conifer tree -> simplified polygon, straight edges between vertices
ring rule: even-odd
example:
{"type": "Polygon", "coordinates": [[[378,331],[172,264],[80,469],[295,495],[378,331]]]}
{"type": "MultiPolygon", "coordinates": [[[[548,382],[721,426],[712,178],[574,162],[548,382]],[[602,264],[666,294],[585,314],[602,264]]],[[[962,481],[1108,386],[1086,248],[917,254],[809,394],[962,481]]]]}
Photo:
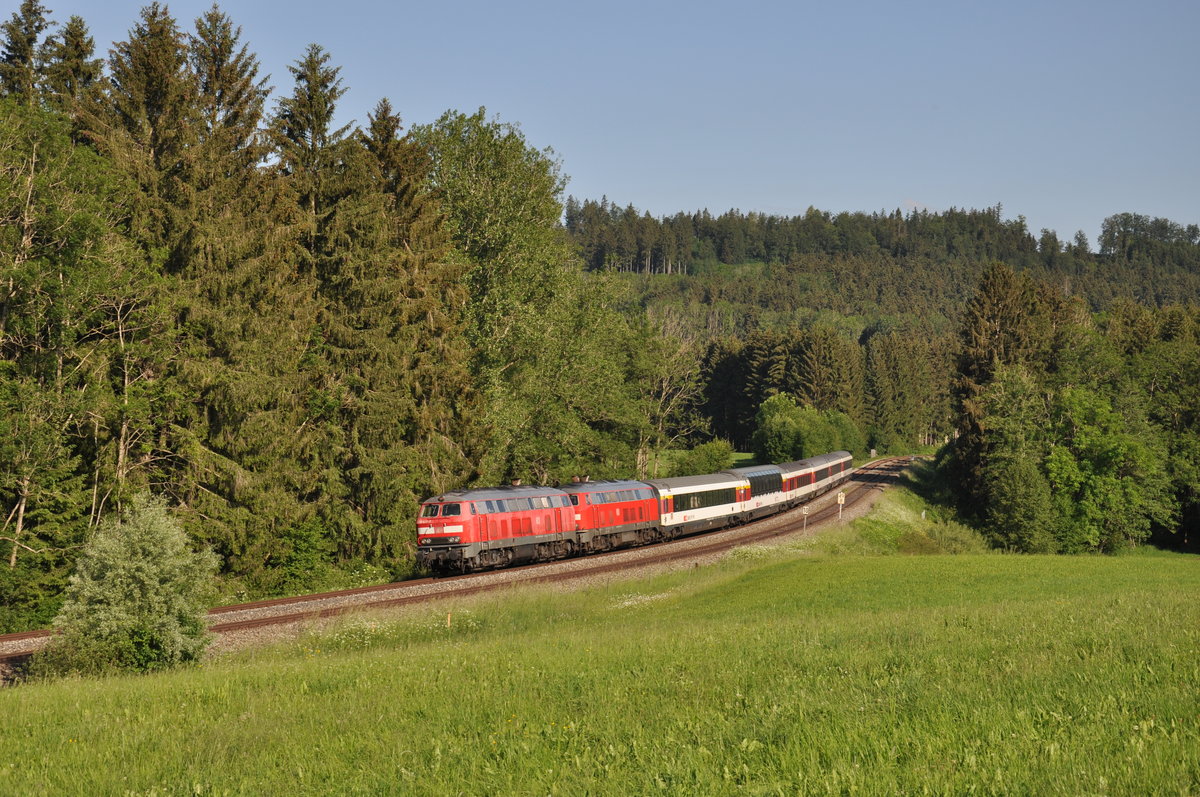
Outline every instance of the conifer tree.
{"type": "Polygon", "coordinates": [[[44,43],[43,54],[45,65],[44,88],[48,100],[53,107],[74,113],[80,104],[89,99],[101,83],[103,60],[94,57],[94,39],[89,33],[85,21],[77,15],[72,15],[59,33],[53,35],[44,43]]]}
{"type": "Polygon", "coordinates": [[[244,259],[247,246],[253,250],[261,215],[253,210],[270,206],[272,188],[257,167],[269,150],[259,130],[267,93],[266,80],[258,78],[259,62],[240,41],[241,30],[215,6],[196,20],[196,33],[188,36],[187,59],[195,89],[195,128],[182,168],[187,191],[180,201],[184,222],[179,243],[173,256],[178,262],[177,270],[187,269],[194,275],[221,271],[244,259]]]}
{"type": "Polygon", "coordinates": [[[186,150],[194,140],[196,113],[195,82],[187,66],[187,42],[166,7],[155,1],[143,9],[127,40],[116,43],[110,53],[108,90],[105,97],[90,106],[81,121],[87,137],[137,181],[140,191],[131,200],[131,229],[148,249],[169,253],[176,243],[181,227],[177,212],[179,194],[186,190],[181,181],[186,150]]]}
{"type": "Polygon", "coordinates": [[[44,69],[41,56],[42,35],[50,26],[47,16],[48,10],[37,0],[22,0],[20,7],[0,28],[4,36],[2,53],[0,57],[0,96],[10,96],[27,106],[32,107],[38,103],[40,96],[39,87],[44,69]]]}
{"type": "Polygon", "coordinates": [[[369,117],[368,131],[361,137],[364,148],[374,157],[391,221],[390,244],[395,248],[402,278],[397,286],[406,300],[399,309],[397,323],[404,324],[405,376],[396,380],[410,392],[414,414],[407,442],[423,460],[404,480],[419,500],[422,492],[440,492],[460,482],[471,471],[465,460],[478,442],[472,439],[467,417],[475,402],[468,371],[470,351],[461,327],[467,298],[463,283],[464,266],[453,257],[446,216],[425,185],[430,163],[427,151],[408,136],[401,136],[401,120],[386,98],[380,100],[369,117]]]}
{"type": "Polygon", "coordinates": [[[127,40],[116,43],[110,53],[107,89],[84,103],[77,122],[83,138],[92,142],[132,184],[120,206],[129,236],[140,249],[139,262],[119,271],[120,289],[102,295],[105,328],[99,333],[109,345],[105,352],[104,371],[108,376],[102,399],[97,399],[93,429],[98,472],[109,474],[109,484],[98,492],[119,504],[125,497],[161,479],[177,453],[176,423],[187,400],[174,390],[170,377],[178,332],[170,303],[176,298],[163,271],[178,264],[172,258],[183,228],[180,197],[185,192],[184,159],[195,132],[195,89],[186,61],[186,42],[166,7],[155,2],[143,9],[127,40]]]}
{"type": "Polygon", "coordinates": [[[175,285],[173,301],[185,323],[176,345],[182,355],[169,371],[170,380],[189,401],[179,407],[172,428],[176,447],[161,486],[180,506],[180,518],[194,534],[214,545],[231,571],[241,574],[257,572],[278,547],[279,530],[301,527],[311,514],[298,493],[305,478],[296,457],[297,431],[305,426],[307,384],[301,362],[316,321],[315,283],[310,275],[296,272],[298,211],[277,175],[259,167],[270,149],[261,129],[267,88],[258,76],[259,61],[241,41],[241,30],[215,6],[195,21],[195,32],[187,37],[187,64],[195,89],[194,129],[180,166],[182,190],[170,197],[178,229],[168,258],[175,285]]]}
{"type": "Polygon", "coordinates": [[[997,263],[984,273],[975,296],[968,302],[962,328],[956,382],[954,389],[959,429],[954,451],[961,496],[967,505],[979,508],[986,505],[986,493],[982,475],[988,463],[988,444],[981,396],[999,367],[1024,363],[1036,363],[1043,369],[1048,359],[1051,342],[1051,309],[1045,295],[1031,279],[997,263]]]}
{"type": "MultiPolygon", "coordinates": [[[[334,116],[338,102],[345,92],[338,67],[329,65],[330,55],[316,43],[309,45],[303,58],[288,67],[295,81],[292,94],[280,99],[272,123],[272,137],[279,156],[278,171],[285,179],[303,215],[302,243],[308,259],[307,267],[319,270],[318,261],[329,246],[329,217],[338,201],[346,195],[347,158],[350,154],[348,134],[352,125],[334,126],[334,116]]],[[[325,279],[330,275],[318,273],[318,278],[325,279]]]]}

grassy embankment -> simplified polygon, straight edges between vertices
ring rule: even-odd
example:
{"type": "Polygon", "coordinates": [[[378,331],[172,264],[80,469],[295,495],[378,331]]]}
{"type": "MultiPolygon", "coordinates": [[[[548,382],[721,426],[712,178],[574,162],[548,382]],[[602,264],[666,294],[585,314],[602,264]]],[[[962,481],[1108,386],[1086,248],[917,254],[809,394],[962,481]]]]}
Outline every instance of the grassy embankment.
{"type": "MultiPolygon", "coordinates": [[[[900,540],[920,523],[919,506],[900,493],[867,523],[806,545],[739,554],[714,567],[567,594],[537,590],[384,620],[355,620],[335,632],[273,649],[210,661],[201,668],[156,676],[24,685],[0,692],[0,794],[451,794],[969,793],[1190,794],[1200,793],[1200,560],[1156,553],[1118,557],[872,556],[819,553],[929,546],[900,540]]],[[[931,519],[920,533],[927,539],[958,538],[931,519]]]]}

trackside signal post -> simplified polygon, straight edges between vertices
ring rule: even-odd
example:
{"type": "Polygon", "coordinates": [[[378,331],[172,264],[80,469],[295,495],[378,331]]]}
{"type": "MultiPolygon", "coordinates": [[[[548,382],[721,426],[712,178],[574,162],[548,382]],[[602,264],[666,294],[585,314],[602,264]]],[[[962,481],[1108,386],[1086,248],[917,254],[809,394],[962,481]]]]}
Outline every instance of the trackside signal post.
{"type": "Polygon", "coordinates": [[[837,496],[837,500],[839,507],[839,523],[842,519],[842,513],[846,495],[844,491],[839,491],[837,496]]]}

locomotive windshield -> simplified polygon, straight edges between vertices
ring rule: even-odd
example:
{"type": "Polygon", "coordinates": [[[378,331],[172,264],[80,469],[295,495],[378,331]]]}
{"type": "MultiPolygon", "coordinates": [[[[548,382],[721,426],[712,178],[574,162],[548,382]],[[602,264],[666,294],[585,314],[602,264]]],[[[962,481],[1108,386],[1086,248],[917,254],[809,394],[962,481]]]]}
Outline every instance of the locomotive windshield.
{"type": "Polygon", "coordinates": [[[439,505],[435,504],[427,504],[423,506],[421,513],[421,517],[426,518],[435,517],[438,515],[439,505]]]}
{"type": "Polygon", "coordinates": [[[457,503],[443,504],[441,513],[443,517],[448,516],[457,516],[461,514],[461,505],[457,503]]]}

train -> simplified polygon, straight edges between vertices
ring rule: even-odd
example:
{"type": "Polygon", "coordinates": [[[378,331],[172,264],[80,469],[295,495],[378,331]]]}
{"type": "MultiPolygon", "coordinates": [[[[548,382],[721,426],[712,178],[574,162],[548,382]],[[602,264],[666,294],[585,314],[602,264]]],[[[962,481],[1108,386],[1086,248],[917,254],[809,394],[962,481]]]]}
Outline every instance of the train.
{"type": "Polygon", "coordinates": [[[726,469],[717,473],[640,481],[625,480],[605,481],[577,480],[557,486],[504,486],[456,490],[423,500],[417,520],[417,564],[435,573],[463,573],[550,560],[673,539],[690,534],[743,524],[796,507],[846,480],[854,472],[851,453],[838,451],[794,462],[726,469]]]}

